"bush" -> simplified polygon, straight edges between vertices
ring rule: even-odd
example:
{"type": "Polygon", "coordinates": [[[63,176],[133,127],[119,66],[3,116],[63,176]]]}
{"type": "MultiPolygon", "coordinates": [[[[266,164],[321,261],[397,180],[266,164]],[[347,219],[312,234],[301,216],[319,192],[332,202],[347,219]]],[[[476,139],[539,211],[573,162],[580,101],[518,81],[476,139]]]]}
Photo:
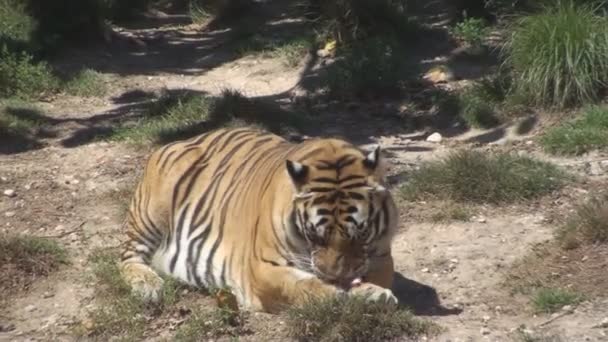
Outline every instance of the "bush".
{"type": "Polygon", "coordinates": [[[292,336],[299,340],[308,341],[367,341],[371,342],[397,339],[405,336],[412,337],[435,332],[438,328],[431,323],[419,320],[408,311],[402,310],[395,307],[378,303],[369,303],[364,298],[351,297],[343,299],[334,298],[321,300],[313,300],[301,306],[288,309],[288,328],[292,336]]]}
{"type": "Polygon", "coordinates": [[[417,199],[427,197],[439,197],[456,201],[464,201],[480,203],[499,203],[534,198],[548,193],[561,187],[565,175],[552,164],[528,158],[506,153],[489,154],[477,151],[460,151],[451,154],[444,159],[428,163],[412,173],[409,181],[402,189],[403,195],[409,199],[417,199]]]}
{"type": "Polygon", "coordinates": [[[584,110],[583,117],[573,122],[565,123],[549,130],[542,136],[540,141],[546,151],[554,154],[577,155],[596,149],[604,148],[608,146],[608,110],[602,107],[594,106],[584,110]]]}
{"type": "Polygon", "coordinates": [[[376,35],[381,35],[392,34],[401,35],[411,31],[411,23],[405,13],[407,0],[382,0],[378,1],[356,0],[311,0],[312,7],[314,7],[326,24],[326,33],[339,42],[344,42],[357,40],[376,35]]]}
{"type": "Polygon", "coordinates": [[[594,197],[578,207],[575,214],[569,218],[565,225],[558,231],[557,238],[563,246],[568,249],[574,248],[584,243],[591,244],[604,243],[608,243],[608,195],[594,197]]]}
{"type": "Polygon", "coordinates": [[[483,19],[475,18],[467,18],[459,23],[454,27],[452,31],[455,36],[459,39],[463,41],[467,44],[472,47],[478,47],[483,45],[483,40],[487,34],[486,24],[483,19]]]}
{"type": "Polygon", "coordinates": [[[504,99],[502,92],[494,81],[490,80],[485,81],[479,82],[466,89],[463,93],[459,95],[459,103],[460,115],[467,125],[471,127],[490,128],[502,123],[499,114],[501,103],[504,99]]]}
{"type": "Polygon", "coordinates": [[[31,35],[35,28],[35,23],[33,19],[27,15],[25,6],[24,6],[23,2],[15,0],[0,0],[0,45],[7,40],[25,42],[29,40],[31,35]]]}
{"type": "Polygon", "coordinates": [[[364,97],[395,96],[401,92],[402,84],[408,72],[408,68],[404,61],[404,54],[403,47],[393,40],[376,37],[355,43],[342,54],[341,58],[327,68],[326,85],[330,95],[342,99],[348,99],[352,97],[364,97]]]}
{"type": "Polygon", "coordinates": [[[552,313],[560,310],[566,305],[578,304],[581,300],[581,296],[566,290],[545,288],[546,289],[540,289],[536,294],[533,299],[533,304],[537,312],[552,313]]]}
{"type": "Polygon", "coordinates": [[[12,52],[5,46],[0,48],[0,97],[35,98],[46,92],[53,92],[57,90],[58,86],[58,81],[52,73],[51,69],[46,63],[34,61],[33,57],[25,52],[12,52]]]}
{"type": "Polygon", "coordinates": [[[580,104],[584,102],[596,100],[608,81],[608,22],[606,18],[595,13],[595,9],[589,5],[579,5],[572,1],[563,0],[539,14],[523,17],[515,21],[511,27],[512,33],[506,46],[506,63],[513,70],[514,91],[525,97],[531,103],[537,105],[561,107],[580,104]]]}
{"type": "Polygon", "coordinates": [[[107,89],[103,75],[91,69],[85,69],[77,73],[73,78],[66,82],[64,88],[66,92],[72,95],[85,97],[102,96],[106,93],[107,89]]]}

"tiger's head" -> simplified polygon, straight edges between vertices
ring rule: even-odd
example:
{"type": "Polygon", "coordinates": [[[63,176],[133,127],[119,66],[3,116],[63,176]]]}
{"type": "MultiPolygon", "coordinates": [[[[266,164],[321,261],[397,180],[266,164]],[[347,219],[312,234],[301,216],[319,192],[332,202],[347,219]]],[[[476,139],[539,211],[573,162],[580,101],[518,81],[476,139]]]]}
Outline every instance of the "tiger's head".
{"type": "Polygon", "coordinates": [[[380,239],[388,238],[392,202],[388,190],[383,186],[384,166],[379,147],[374,148],[370,153],[365,153],[349,145],[338,145],[343,148],[336,148],[336,141],[330,141],[310,157],[298,162],[286,160],[286,168],[294,187],[293,209],[291,213],[291,221],[299,234],[307,243],[310,257],[308,266],[319,278],[343,286],[368,273],[370,253],[373,253],[374,243],[380,239]]]}

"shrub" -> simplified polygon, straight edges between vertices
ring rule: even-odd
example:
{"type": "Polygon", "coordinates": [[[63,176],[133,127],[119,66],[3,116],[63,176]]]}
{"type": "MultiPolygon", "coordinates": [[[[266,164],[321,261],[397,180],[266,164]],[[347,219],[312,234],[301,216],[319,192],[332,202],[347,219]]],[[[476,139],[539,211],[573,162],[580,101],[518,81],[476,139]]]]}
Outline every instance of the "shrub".
{"type": "Polygon", "coordinates": [[[537,312],[552,313],[559,310],[566,305],[578,304],[581,300],[581,296],[577,294],[565,290],[548,288],[544,288],[537,291],[533,299],[533,304],[537,312]]]}
{"type": "Polygon", "coordinates": [[[413,337],[425,334],[431,334],[438,329],[431,323],[422,321],[414,317],[410,312],[391,306],[375,303],[369,303],[365,299],[353,297],[343,299],[333,298],[321,300],[313,300],[301,306],[288,309],[288,328],[291,335],[296,339],[308,341],[383,341],[401,338],[405,336],[413,337]]]}
{"type": "Polygon", "coordinates": [[[549,130],[541,137],[540,141],[546,151],[555,154],[570,154],[574,155],[581,154],[596,149],[604,148],[608,146],[608,111],[605,107],[593,106],[584,110],[583,117],[571,122],[565,123],[549,130]]]}
{"type": "Polygon", "coordinates": [[[90,97],[95,96],[102,96],[106,93],[107,89],[103,75],[91,69],[83,69],[71,79],[67,81],[64,87],[65,91],[70,94],[76,96],[90,97]]]}
{"type": "Polygon", "coordinates": [[[401,92],[402,84],[408,74],[408,69],[403,57],[405,53],[402,46],[393,40],[377,37],[355,43],[342,54],[341,58],[328,67],[325,82],[330,95],[342,99],[348,99],[352,97],[363,97],[396,96],[401,92]]]}
{"type": "Polygon", "coordinates": [[[459,104],[460,114],[462,118],[469,126],[474,127],[488,128],[493,127],[501,123],[501,119],[499,118],[499,114],[501,103],[504,99],[500,91],[492,81],[478,82],[468,88],[459,96],[459,104]]]}
{"type": "Polygon", "coordinates": [[[589,5],[579,5],[573,1],[563,0],[552,6],[545,9],[542,13],[523,17],[515,21],[511,27],[512,33],[505,48],[507,65],[512,68],[514,81],[514,91],[525,97],[531,103],[537,105],[561,107],[596,100],[608,81],[608,41],[608,23],[606,18],[595,13],[595,9],[589,5]]]}
{"type": "Polygon", "coordinates": [[[459,23],[454,27],[452,31],[455,36],[459,39],[463,41],[467,44],[472,47],[478,47],[483,45],[483,40],[486,36],[487,32],[486,24],[483,19],[475,18],[467,18],[459,23]]]}
{"type": "Polygon", "coordinates": [[[568,249],[574,248],[584,243],[589,244],[608,243],[608,195],[607,195],[592,198],[583,204],[579,205],[574,215],[569,218],[564,226],[557,232],[557,238],[563,246],[568,249]]]}
{"type": "Polygon", "coordinates": [[[428,196],[442,197],[456,201],[467,201],[481,203],[489,202],[491,203],[510,202],[518,200],[534,198],[548,193],[559,188],[563,184],[564,174],[552,164],[528,158],[506,153],[489,154],[477,151],[459,151],[451,154],[442,160],[428,163],[412,173],[409,182],[402,187],[402,192],[406,198],[416,199],[428,196]]]}
{"type": "Polygon", "coordinates": [[[9,97],[28,98],[37,97],[46,92],[53,92],[57,90],[58,85],[58,81],[52,73],[51,69],[46,63],[34,61],[33,57],[25,52],[12,52],[5,46],[0,48],[0,97],[9,97]]]}
{"type": "Polygon", "coordinates": [[[13,42],[25,42],[29,40],[31,35],[35,28],[36,24],[32,18],[27,15],[25,6],[22,1],[12,0],[0,0],[0,45],[6,44],[9,40],[13,42]]]}

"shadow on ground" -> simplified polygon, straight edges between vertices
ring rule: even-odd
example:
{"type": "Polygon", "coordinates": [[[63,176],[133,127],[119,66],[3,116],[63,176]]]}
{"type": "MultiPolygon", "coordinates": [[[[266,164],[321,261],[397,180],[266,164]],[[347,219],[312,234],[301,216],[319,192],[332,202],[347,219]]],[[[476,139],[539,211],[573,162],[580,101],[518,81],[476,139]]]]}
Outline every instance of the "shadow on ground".
{"type": "Polygon", "coordinates": [[[439,297],[435,289],[429,286],[404,277],[401,273],[395,272],[393,287],[393,291],[402,306],[407,307],[412,310],[414,314],[419,315],[437,316],[456,315],[461,313],[462,309],[447,308],[441,305],[439,297]]]}

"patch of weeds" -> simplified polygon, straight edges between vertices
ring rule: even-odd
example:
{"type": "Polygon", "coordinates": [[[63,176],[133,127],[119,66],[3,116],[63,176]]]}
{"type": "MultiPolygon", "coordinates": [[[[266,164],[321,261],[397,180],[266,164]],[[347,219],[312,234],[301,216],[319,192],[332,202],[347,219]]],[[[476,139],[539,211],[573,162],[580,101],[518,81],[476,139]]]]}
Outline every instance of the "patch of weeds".
{"type": "Polygon", "coordinates": [[[553,164],[525,157],[507,153],[485,153],[478,151],[463,150],[452,153],[442,160],[427,163],[411,174],[410,181],[401,188],[404,198],[412,200],[428,197],[436,197],[445,198],[455,201],[463,201],[479,203],[501,203],[534,198],[538,197],[560,188],[564,182],[566,175],[553,164]]]}
{"type": "Polygon", "coordinates": [[[43,122],[32,117],[26,117],[15,115],[14,110],[19,109],[33,111],[37,110],[35,107],[27,103],[17,99],[14,99],[0,102],[0,132],[9,135],[17,135],[26,136],[34,134],[43,122]]]}
{"type": "Polygon", "coordinates": [[[248,98],[237,91],[225,89],[219,97],[212,97],[194,93],[176,94],[167,93],[151,106],[146,115],[137,123],[118,128],[112,135],[111,139],[129,141],[140,144],[152,142],[163,143],[194,136],[209,129],[232,125],[235,121],[249,125],[258,125],[276,133],[291,127],[300,127],[308,123],[309,118],[299,113],[294,113],[285,111],[273,104],[260,100],[248,98]]]}
{"type": "Polygon", "coordinates": [[[380,37],[375,37],[366,40],[353,43],[352,46],[341,52],[341,57],[329,66],[326,71],[325,84],[330,96],[346,100],[353,98],[395,97],[401,93],[403,85],[409,74],[409,69],[403,58],[405,52],[397,40],[380,37]]]}
{"type": "Polygon", "coordinates": [[[18,52],[12,52],[5,46],[0,46],[0,97],[13,97],[25,99],[39,97],[45,93],[55,92],[58,88],[58,80],[53,74],[51,69],[46,63],[35,61],[33,57],[24,51],[18,52]]]}
{"type": "Polygon", "coordinates": [[[470,127],[485,128],[495,127],[501,123],[500,110],[501,103],[504,99],[503,95],[493,80],[483,80],[485,81],[475,83],[474,85],[468,88],[459,96],[460,110],[460,114],[462,118],[470,127]]]}
{"type": "Polygon", "coordinates": [[[534,307],[537,312],[552,313],[560,310],[566,305],[572,305],[580,303],[582,299],[580,295],[566,290],[554,288],[545,288],[537,291],[532,301],[534,307]]]}
{"type": "Polygon", "coordinates": [[[193,23],[198,24],[203,24],[208,22],[213,16],[209,9],[204,6],[201,1],[195,1],[189,1],[189,14],[191,19],[193,23]]]}
{"type": "Polygon", "coordinates": [[[212,311],[199,309],[194,311],[188,319],[180,326],[175,335],[174,340],[180,342],[193,342],[208,339],[212,339],[224,336],[228,336],[237,337],[247,332],[244,329],[244,319],[240,313],[224,308],[218,308],[212,311]]]}
{"type": "Polygon", "coordinates": [[[573,0],[556,1],[539,13],[521,17],[513,22],[511,28],[512,33],[505,47],[506,64],[512,69],[514,92],[532,104],[551,107],[563,107],[597,100],[608,82],[608,61],[605,57],[608,53],[608,18],[596,12],[596,7],[573,0]]]}
{"type": "Polygon", "coordinates": [[[301,306],[290,308],[287,312],[287,324],[290,335],[298,340],[328,341],[384,341],[392,339],[407,337],[414,337],[435,333],[439,328],[432,323],[420,320],[408,311],[392,306],[369,302],[362,298],[353,297],[335,298],[313,300],[301,306]]]}
{"type": "Polygon", "coordinates": [[[487,34],[487,27],[486,23],[483,19],[470,17],[472,18],[467,18],[460,22],[456,24],[452,30],[452,34],[457,38],[461,40],[469,46],[469,47],[473,48],[482,47],[484,38],[487,34]]]}
{"type": "Polygon", "coordinates": [[[572,122],[562,124],[549,130],[541,137],[540,141],[546,151],[550,153],[569,155],[578,155],[595,149],[599,149],[608,147],[608,111],[605,107],[593,106],[584,110],[582,117],[572,122]]]}
{"type": "Polygon", "coordinates": [[[447,202],[435,210],[431,215],[430,219],[434,222],[440,222],[461,221],[465,222],[470,220],[471,216],[472,216],[471,211],[467,207],[454,202],[447,202]]]}
{"type": "Polygon", "coordinates": [[[526,326],[521,326],[514,332],[514,341],[517,342],[566,342],[562,338],[556,335],[552,335],[532,333],[524,327],[526,326]]]}
{"type": "Polygon", "coordinates": [[[22,289],[27,286],[40,276],[46,276],[68,262],[68,257],[64,248],[55,241],[45,238],[41,238],[30,236],[16,236],[0,234],[0,273],[3,275],[0,278],[0,291],[4,292],[11,292],[16,289],[22,289]]]}
{"type": "Polygon", "coordinates": [[[84,69],[77,74],[65,83],[64,90],[69,94],[75,96],[87,97],[102,96],[107,92],[107,88],[104,77],[102,74],[90,69],[84,69]]]}
{"type": "Polygon", "coordinates": [[[299,38],[282,45],[275,48],[271,53],[273,57],[281,59],[286,66],[291,67],[295,67],[299,65],[304,59],[308,53],[313,47],[314,43],[311,39],[307,38],[299,38]]]}
{"type": "Polygon", "coordinates": [[[35,21],[31,17],[27,15],[25,3],[17,0],[0,0],[0,45],[15,43],[20,42],[24,43],[28,41],[36,25],[35,21]]]}
{"type": "Polygon", "coordinates": [[[564,248],[569,249],[576,248],[583,244],[604,244],[608,243],[608,194],[603,196],[593,197],[585,203],[579,205],[576,211],[557,232],[557,239],[564,248]]]}
{"type": "Polygon", "coordinates": [[[172,305],[176,303],[179,298],[179,294],[183,286],[176,279],[166,277],[162,290],[161,302],[154,304],[147,304],[140,298],[132,294],[129,286],[124,280],[121,275],[118,263],[120,259],[118,253],[101,250],[97,250],[92,253],[90,257],[99,300],[98,306],[89,314],[89,324],[76,333],[83,335],[93,336],[100,339],[105,339],[117,336],[127,340],[134,340],[140,337],[144,332],[147,321],[157,316],[172,305]]]}
{"type": "Polygon", "coordinates": [[[280,59],[284,62],[286,66],[293,67],[297,66],[304,58],[314,45],[314,39],[311,37],[268,37],[260,34],[256,34],[241,39],[236,48],[237,52],[241,57],[246,55],[257,54],[265,58],[275,58],[280,59]]]}

